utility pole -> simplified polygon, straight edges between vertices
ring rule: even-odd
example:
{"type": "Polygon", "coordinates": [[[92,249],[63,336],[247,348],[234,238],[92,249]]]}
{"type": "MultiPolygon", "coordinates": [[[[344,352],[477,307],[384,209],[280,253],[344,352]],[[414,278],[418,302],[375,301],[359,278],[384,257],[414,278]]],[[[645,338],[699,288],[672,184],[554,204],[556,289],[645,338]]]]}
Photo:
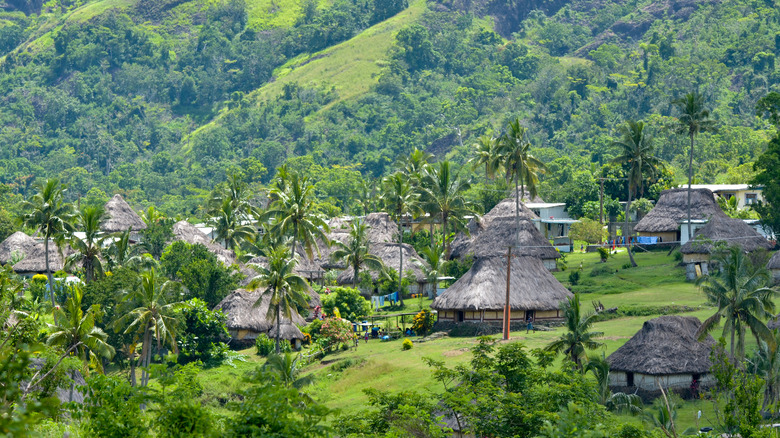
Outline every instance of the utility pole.
{"type": "Polygon", "coordinates": [[[503,340],[509,340],[510,327],[511,323],[510,290],[511,266],[511,246],[509,246],[507,252],[507,268],[506,291],[506,299],[504,313],[504,327],[503,340]]]}

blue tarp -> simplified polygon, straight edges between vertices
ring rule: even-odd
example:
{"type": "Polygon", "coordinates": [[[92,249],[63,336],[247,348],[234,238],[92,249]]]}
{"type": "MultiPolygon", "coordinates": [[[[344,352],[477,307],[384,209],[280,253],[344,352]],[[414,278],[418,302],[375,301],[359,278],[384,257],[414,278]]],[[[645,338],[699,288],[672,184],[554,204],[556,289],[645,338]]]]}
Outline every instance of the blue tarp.
{"type": "Polygon", "coordinates": [[[653,245],[658,243],[658,237],[654,236],[637,236],[636,239],[637,243],[647,245],[653,245]]]}

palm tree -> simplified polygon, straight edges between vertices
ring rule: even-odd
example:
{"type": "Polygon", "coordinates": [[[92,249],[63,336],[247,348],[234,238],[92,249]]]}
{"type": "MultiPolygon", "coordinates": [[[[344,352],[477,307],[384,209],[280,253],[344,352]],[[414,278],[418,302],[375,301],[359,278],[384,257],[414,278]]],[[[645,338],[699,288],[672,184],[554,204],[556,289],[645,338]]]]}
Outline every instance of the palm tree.
{"type": "Polygon", "coordinates": [[[300,389],[305,386],[310,385],[313,381],[311,376],[307,376],[299,377],[300,370],[303,366],[299,365],[300,358],[300,354],[293,357],[293,353],[287,352],[284,355],[276,354],[269,355],[262,369],[270,372],[277,377],[280,382],[285,386],[300,389]]]}
{"type": "Polygon", "coordinates": [[[458,173],[452,174],[449,161],[440,161],[437,166],[433,166],[426,170],[423,181],[422,204],[426,210],[432,213],[428,220],[433,220],[434,216],[438,216],[441,220],[443,237],[442,244],[445,249],[446,258],[449,259],[450,253],[450,243],[447,237],[451,224],[454,231],[465,229],[464,217],[471,214],[475,214],[476,207],[470,202],[465,199],[464,194],[471,186],[470,178],[461,179],[458,173]]]}
{"type": "Polygon", "coordinates": [[[261,217],[265,220],[276,218],[276,222],[270,226],[269,232],[278,236],[288,234],[292,236],[290,255],[294,255],[298,242],[303,247],[308,257],[313,258],[313,248],[319,253],[317,239],[328,243],[326,235],[329,226],[315,211],[313,186],[309,182],[308,178],[299,176],[296,172],[288,172],[286,177],[279,185],[284,187],[271,190],[271,198],[275,200],[270,207],[261,217]]]}
{"type": "Polygon", "coordinates": [[[433,244],[434,245],[421,249],[420,256],[427,262],[427,266],[423,264],[420,266],[424,273],[428,284],[431,285],[433,298],[435,298],[438,278],[442,276],[444,267],[444,263],[446,258],[441,246],[433,244]]]}
{"type": "Polygon", "coordinates": [[[155,258],[155,260],[159,260],[164,249],[172,237],[172,232],[173,220],[167,217],[153,206],[150,206],[141,216],[146,225],[146,229],[142,231],[143,237],[143,242],[139,245],[155,258]]]}
{"type": "Polygon", "coordinates": [[[699,283],[710,304],[717,307],[716,313],[703,322],[698,333],[700,339],[717,326],[722,318],[724,318],[723,336],[730,335],[731,343],[730,351],[732,356],[741,359],[745,356],[745,337],[748,328],[757,340],[765,342],[774,350],[777,346],[774,336],[764,322],[774,314],[775,307],[773,299],[778,293],[775,289],[768,287],[771,277],[768,270],[762,266],[753,266],[746,257],[739,246],[734,245],[716,255],[715,260],[720,266],[714,273],[701,278],[699,283]]]}
{"type": "Polygon", "coordinates": [[[56,306],[54,295],[53,279],[50,267],[49,252],[49,244],[51,239],[59,236],[64,233],[73,231],[73,227],[70,222],[72,218],[72,205],[64,201],[64,188],[57,179],[49,179],[42,183],[36,184],[37,192],[23,204],[23,209],[30,212],[22,216],[22,222],[24,226],[37,229],[41,234],[44,240],[45,264],[46,274],[48,278],[52,307],[56,306]]]}
{"type": "Polygon", "coordinates": [[[642,187],[645,175],[656,176],[657,168],[662,166],[662,162],[653,156],[654,150],[652,137],[645,131],[645,124],[641,121],[629,121],[619,128],[621,138],[612,144],[620,148],[620,155],[612,159],[613,163],[628,167],[628,196],[625,211],[625,231],[626,245],[632,266],[637,267],[628,239],[629,235],[629,212],[631,204],[632,196],[643,192],[642,187]]]}
{"type": "Polygon", "coordinates": [[[141,245],[134,246],[130,244],[131,229],[129,228],[118,235],[116,239],[111,244],[103,253],[106,258],[110,270],[114,270],[120,267],[127,266],[137,270],[147,270],[157,267],[157,262],[153,257],[141,255],[139,250],[141,245]]]}
{"type": "Polygon", "coordinates": [[[276,354],[280,354],[280,327],[282,315],[288,319],[292,319],[292,313],[298,306],[303,307],[309,306],[307,294],[308,285],[305,279],[294,273],[294,269],[297,262],[295,258],[290,255],[290,251],[285,246],[277,246],[266,252],[268,267],[251,264],[249,265],[259,274],[248,284],[248,289],[253,290],[264,286],[264,291],[254,306],[260,306],[264,298],[268,295],[270,302],[267,318],[274,318],[276,326],[276,354]]]}
{"type": "Polygon", "coordinates": [[[582,358],[584,357],[586,349],[595,349],[605,345],[595,340],[604,334],[601,332],[595,332],[589,331],[594,321],[595,313],[589,313],[584,316],[580,315],[580,303],[579,294],[575,294],[564,306],[564,317],[567,330],[561,337],[548,345],[544,350],[558,353],[563,352],[575,365],[578,369],[582,369],[582,358]]]}
{"type": "Polygon", "coordinates": [[[426,169],[429,165],[430,161],[433,157],[433,155],[424,151],[415,148],[406,159],[400,163],[400,170],[406,173],[411,178],[414,185],[419,185],[419,184],[426,169]]]}
{"type": "Polygon", "coordinates": [[[84,271],[86,283],[90,283],[95,278],[95,274],[101,277],[103,276],[103,269],[101,259],[104,241],[111,235],[100,236],[101,232],[100,228],[101,222],[107,218],[103,207],[99,206],[85,206],[78,213],[75,218],[77,224],[85,235],[83,239],[71,234],[69,241],[70,247],[76,251],[66,259],[65,267],[69,269],[76,265],[80,265],[84,271]]]}
{"type": "MultiPolygon", "coordinates": [[[[95,314],[98,309],[94,306],[83,312],[82,307],[83,289],[77,285],[69,288],[69,296],[65,303],[64,309],[55,307],[54,314],[54,324],[49,324],[50,334],[46,341],[48,346],[60,346],[66,350],[74,352],[85,364],[89,364],[89,354],[108,359],[114,356],[115,351],[113,347],[107,343],[108,334],[95,325],[95,314]]],[[[98,365],[102,362],[95,361],[98,365]]]]}
{"type": "MultiPolygon", "coordinates": [[[[761,340],[758,345],[758,349],[755,355],[749,359],[749,371],[763,379],[765,383],[764,398],[762,407],[762,411],[766,412],[768,406],[776,406],[780,399],[780,349],[776,348],[772,349],[770,345],[761,340]]],[[[773,329],[773,336],[775,340],[775,345],[780,344],[780,331],[773,329]]]]}
{"type": "Polygon", "coordinates": [[[221,240],[227,249],[234,250],[238,247],[240,247],[242,242],[249,238],[252,235],[253,229],[243,221],[247,218],[229,197],[224,197],[219,208],[211,212],[211,221],[214,226],[217,241],[221,240]]]}
{"type": "Polygon", "coordinates": [[[360,268],[364,265],[370,269],[381,271],[384,267],[381,260],[376,256],[369,253],[369,243],[366,233],[366,224],[357,219],[351,223],[350,236],[347,244],[337,241],[333,242],[337,247],[330,256],[334,260],[343,260],[347,266],[351,266],[354,270],[353,283],[353,288],[357,288],[358,277],[360,268]]]}
{"type": "MultiPolygon", "coordinates": [[[[154,269],[141,274],[140,283],[123,299],[134,308],[116,321],[116,328],[125,327],[124,334],[139,334],[142,340],[142,350],[139,358],[140,366],[143,367],[141,385],[147,386],[149,378],[148,368],[151,362],[152,354],[152,343],[155,339],[158,351],[166,344],[175,352],[177,351],[176,336],[178,329],[179,322],[174,312],[181,302],[169,302],[170,297],[173,297],[178,284],[158,275],[154,269]]],[[[135,385],[134,365],[131,371],[132,384],[135,385]]]]}
{"type": "Polygon", "coordinates": [[[515,214],[518,230],[520,219],[519,215],[520,209],[519,205],[525,193],[526,186],[532,199],[536,196],[538,180],[538,174],[546,172],[546,168],[544,164],[530,154],[530,143],[526,137],[526,129],[520,125],[519,118],[509,123],[507,131],[501,138],[497,151],[499,155],[499,161],[505,170],[507,182],[515,181],[515,197],[516,209],[515,214]]]}
{"type": "Polygon", "coordinates": [[[403,232],[401,224],[404,216],[413,212],[417,208],[418,202],[418,194],[414,192],[408,178],[402,172],[397,172],[386,177],[383,181],[383,193],[382,198],[388,211],[398,223],[399,255],[399,269],[398,273],[399,283],[399,300],[402,308],[404,305],[401,288],[403,273],[403,232]]]}
{"type": "Polygon", "coordinates": [[[704,98],[699,92],[691,92],[682,97],[674,100],[672,103],[679,108],[680,114],[676,131],[679,134],[689,136],[690,142],[687,205],[687,229],[689,239],[692,238],[691,227],[691,201],[692,167],[695,136],[700,133],[705,132],[711,132],[715,131],[715,122],[710,119],[710,115],[708,110],[704,108],[704,98]]]}
{"type": "Polygon", "coordinates": [[[642,411],[642,403],[640,397],[635,394],[626,394],[622,392],[613,393],[609,387],[609,382],[610,368],[603,352],[601,356],[590,356],[587,363],[584,368],[584,372],[591,372],[596,380],[597,384],[598,398],[598,402],[606,407],[609,411],[626,412],[636,414],[642,411]]]}
{"type": "Polygon", "coordinates": [[[480,166],[485,166],[486,181],[492,179],[500,168],[499,154],[498,153],[499,140],[491,135],[483,135],[479,137],[474,145],[475,155],[471,160],[474,169],[480,166]]]}

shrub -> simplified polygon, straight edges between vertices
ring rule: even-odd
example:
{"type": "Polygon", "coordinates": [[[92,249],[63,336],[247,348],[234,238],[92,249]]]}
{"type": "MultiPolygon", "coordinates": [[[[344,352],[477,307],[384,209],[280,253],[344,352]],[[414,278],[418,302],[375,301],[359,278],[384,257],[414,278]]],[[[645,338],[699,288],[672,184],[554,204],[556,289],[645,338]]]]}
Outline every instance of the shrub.
{"type": "Polygon", "coordinates": [[[683,260],[683,255],[679,250],[675,250],[672,254],[674,261],[678,262],[682,262],[683,260]]]}
{"type": "Polygon", "coordinates": [[[413,348],[413,344],[411,340],[407,338],[405,338],[402,344],[402,350],[409,350],[413,348]]]}
{"type": "Polygon", "coordinates": [[[412,325],[412,330],[419,335],[423,336],[429,333],[433,327],[434,323],[435,323],[433,315],[428,309],[423,309],[415,316],[412,325]]]}
{"type": "Polygon", "coordinates": [[[323,312],[327,315],[334,315],[334,308],[338,308],[342,317],[352,321],[357,321],[363,319],[371,314],[371,303],[360,295],[359,291],[353,288],[339,287],[328,288],[322,297],[322,306],[323,312]]]}
{"type": "Polygon", "coordinates": [[[47,280],[47,276],[44,274],[36,274],[32,277],[32,281],[35,283],[45,283],[47,280]]]}
{"type": "Polygon", "coordinates": [[[571,285],[577,285],[580,279],[580,272],[578,271],[573,271],[569,274],[568,278],[571,285]]]}
{"type": "Polygon", "coordinates": [[[346,344],[348,347],[353,340],[353,334],[352,325],[342,319],[334,318],[328,318],[323,322],[321,329],[321,337],[330,345],[346,344]]]}
{"type": "Polygon", "coordinates": [[[255,345],[257,350],[257,354],[264,357],[271,353],[275,352],[275,341],[271,339],[270,340],[266,334],[261,334],[256,338],[255,345]]]}
{"type": "Polygon", "coordinates": [[[315,341],[320,338],[320,334],[323,321],[319,319],[315,319],[307,325],[301,329],[302,332],[309,335],[312,341],[315,341]]]}
{"type": "Polygon", "coordinates": [[[177,360],[182,364],[199,360],[205,363],[219,364],[224,358],[228,348],[221,340],[230,336],[225,324],[227,318],[220,310],[214,311],[209,310],[205,302],[196,297],[184,303],[177,311],[184,328],[181,335],[176,339],[180,352],[177,360]]]}
{"type": "Polygon", "coordinates": [[[582,240],[588,243],[593,244],[600,242],[604,236],[604,226],[597,221],[587,218],[581,218],[580,222],[572,224],[570,232],[570,237],[575,240],[582,240]]]}
{"type": "Polygon", "coordinates": [[[611,267],[604,265],[603,265],[595,267],[589,274],[592,277],[611,274],[613,272],[611,267]]]}
{"type": "Polygon", "coordinates": [[[609,258],[610,254],[610,252],[608,248],[603,247],[599,247],[598,250],[599,255],[602,262],[604,262],[609,258]]]}

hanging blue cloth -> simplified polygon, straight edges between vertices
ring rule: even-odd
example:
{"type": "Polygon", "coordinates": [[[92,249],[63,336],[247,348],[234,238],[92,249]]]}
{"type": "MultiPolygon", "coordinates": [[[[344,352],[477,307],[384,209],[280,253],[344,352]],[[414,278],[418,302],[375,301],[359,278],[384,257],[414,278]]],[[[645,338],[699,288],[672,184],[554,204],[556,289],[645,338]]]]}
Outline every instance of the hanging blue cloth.
{"type": "Polygon", "coordinates": [[[380,301],[380,307],[385,305],[384,304],[384,303],[386,296],[381,296],[379,297],[380,301]]]}

